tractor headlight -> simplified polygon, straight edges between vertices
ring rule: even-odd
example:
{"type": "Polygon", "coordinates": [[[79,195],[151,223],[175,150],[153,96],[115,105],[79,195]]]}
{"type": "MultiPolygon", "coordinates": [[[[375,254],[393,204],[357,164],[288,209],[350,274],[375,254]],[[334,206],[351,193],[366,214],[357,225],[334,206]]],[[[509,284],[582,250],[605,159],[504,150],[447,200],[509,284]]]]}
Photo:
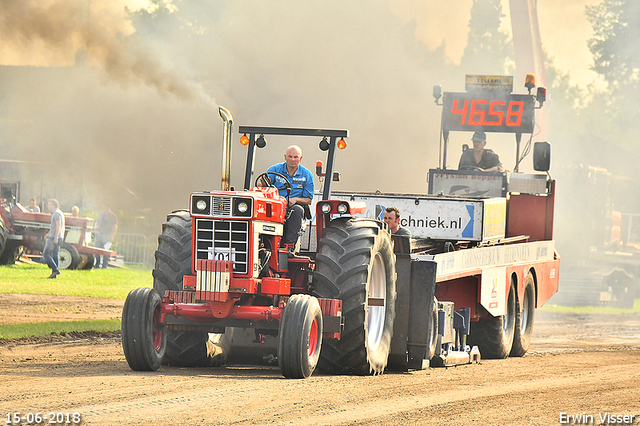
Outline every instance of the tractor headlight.
{"type": "Polygon", "coordinates": [[[341,203],[337,205],[337,211],[339,214],[343,214],[347,213],[348,209],[348,205],[345,203],[341,203]]]}
{"type": "Polygon", "coordinates": [[[210,210],[211,198],[208,196],[197,196],[193,195],[191,203],[191,213],[195,215],[210,215],[210,210]]]}
{"type": "Polygon", "coordinates": [[[251,217],[253,212],[252,211],[252,198],[234,198],[233,203],[233,215],[237,217],[251,217]]]}
{"type": "Polygon", "coordinates": [[[322,213],[327,214],[331,212],[332,208],[331,204],[327,203],[325,203],[321,205],[321,209],[322,213]]]}

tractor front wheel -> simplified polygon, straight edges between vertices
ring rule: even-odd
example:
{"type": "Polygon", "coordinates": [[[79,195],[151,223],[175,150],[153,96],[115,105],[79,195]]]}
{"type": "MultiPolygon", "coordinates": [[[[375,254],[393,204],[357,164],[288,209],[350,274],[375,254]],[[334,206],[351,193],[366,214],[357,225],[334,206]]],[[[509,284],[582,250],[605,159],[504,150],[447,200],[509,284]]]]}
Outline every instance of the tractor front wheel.
{"type": "Polygon", "coordinates": [[[316,298],[308,295],[299,294],[291,296],[284,310],[280,324],[278,348],[278,360],[283,376],[287,378],[306,378],[312,375],[317,365],[322,345],[323,322],[321,309],[316,298]]]}
{"type": "MultiPolygon", "coordinates": [[[[160,295],[164,295],[166,290],[182,290],[183,279],[184,275],[191,275],[192,250],[192,221],[188,211],[181,210],[171,213],[162,227],[162,233],[158,238],[158,247],[155,253],[155,267],[152,273],[154,278],[154,287],[160,295]]],[[[218,366],[225,363],[231,348],[231,340],[233,336],[233,329],[228,327],[224,334],[208,333],[204,331],[167,330],[167,350],[162,362],[167,365],[182,367],[203,367],[218,366]]]]}
{"type": "Polygon", "coordinates": [[[161,305],[161,299],[157,291],[151,288],[139,288],[131,291],[127,297],[123,309],[121,330],[123,348],[126,359],[131,369],[135,371],[155,371],[160,367],[166,346],[166,335],[164,325],[160,321],[161,305]]]}

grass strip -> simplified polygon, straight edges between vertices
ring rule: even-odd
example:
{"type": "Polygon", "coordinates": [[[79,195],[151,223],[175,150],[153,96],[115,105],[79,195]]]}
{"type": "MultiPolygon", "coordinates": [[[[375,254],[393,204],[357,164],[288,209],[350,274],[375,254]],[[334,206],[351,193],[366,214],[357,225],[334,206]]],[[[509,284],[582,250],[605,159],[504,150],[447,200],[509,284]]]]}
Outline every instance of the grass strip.
{"type": "Polygon", "coordinates": [[[582,314],[623,314],[636,313],[640,314],[640,299],[635,299],[634,304],[632,309],[603,306],[579,306],[575,307],[555,305],[551,304],[553,300],[553,298],[538,310],[549,312],[581,313],[582,314]]]}
{"type": "Polygon", "coordinates": [[[46,265],[35,264],[17,264],[9,266],[0,266],[0,293],[11,294],[46,294],[118,299],[125,299],[130,290],[137,288],[153,286],[153,279],[151,269],[137,266],[122,268],[117,268],[82,270],[62,270],[60,275],[55,279],[47,279],[51,271],[46,265]]]}
{"type": "Polygon", "coordinates": [[[121,327],[121,320],[117,318],[105,320],[86,320],[62,322],[58,322],[54,321],[50,322],[33,323],[11,324],[0,324],[0,339],[13,339],[44,336],[53,334],[57,334],[90,331],[100,332],[119,331],[121,327]]]}

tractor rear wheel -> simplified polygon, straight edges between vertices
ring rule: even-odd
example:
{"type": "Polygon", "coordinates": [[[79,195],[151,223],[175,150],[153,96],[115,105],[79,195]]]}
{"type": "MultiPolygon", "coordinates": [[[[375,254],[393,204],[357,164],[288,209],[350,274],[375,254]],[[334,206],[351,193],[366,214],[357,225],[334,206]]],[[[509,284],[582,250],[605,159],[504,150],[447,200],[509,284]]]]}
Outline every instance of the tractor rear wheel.
{"type": "Polygon", "coordinates": [[[533,275],[530,271],[527,275],[523,297],[523,309],[521,312],[516,304],[515,327],[513,344],[511,349],[510,356],[519,357],[524,356],[530,345],[534,322],[535,308],[535,288],[533,275]]]}
{"type": "Polygon", "coordinates": [[[333,374],[357,374],[362,375],[383,373],[387,364],[395,317],[396,285],[395,259],[390,234],[379,226],[379,222],[370,219],[358,218],[333,220],[324,230],[324,235],[319,244],[314,277],[314,294],[320,297],[341,299],[343,303],[344,328],[340,340],[324,340],[318,367],[333,374]]]}
{"type": "Polygon", "coordinates": [[[485,318],[481,319],[477,322],[471,322],[471,328],[467,343],[472,346],[477,345],[483,358],[494,359],[503,359],[507,357],[511,350],[514,338],[516,310],[514,283],[510,287],[505,314],[501,316],[485,318]]]}
{"type": "Polygon", "coordinates": [[[161,299],[156,289],[146,288],[139,288],[131,291],[127,297],[123,310],[121,327],[123,350],[130,368],[135,371],[155,371],[160,367],[166,346],[166,336],[164,325],[160,321],[161,305],[161,299]]]}
{"type": "Polygon", "coordinates": [[[19,242],[10,240],[6,242],[4,249],[0,255],[0,265],[13,265],[19,259],[23,252],[24,248],[19,242]]]}
{"type": "Polygon", "coordinates": [[[7,240],[7,231],[6,226],[2,217],[0,215],[0,256],[2,255],[5,249],[7,240]]]}
{"type": "Polygon", "coordinates": [[[323,328],[322,313],[317,299],[313,296],[298,294],[290,297],[282,315],[280,323],[278,347],[278,360],[283,376],[287,378],[306,378],[312,375],[317,365],[322,345],[322,338],[323,328]]]}
{"type": "Polygon", "coordinates": [[[62,243],[59,252],[59,269],[68,269],[73,270],[77,268],[80,263],[80,256],[78,250],[73,246],[67,243],[62,243]]]}
{"type": "MultiPolygon", "coordinates": [[[[188,211],[178,211],[169,215],[167,221],[163,224],[162,233],[158,238],[158,248],[155,253],[155,266],[153,271],[154,287],[162,296],[166,290],[182,290],[183,276],[191,274],[192,228],[192,221],[188,211]]],[[[230,350],[232,335],[232,329],[228,328],[224,334],[215,334],[204,331],[187,331],[167,330],[167,349],[162,363],[169,365],[184,367],[221,365],[225,360],[230,350]]]]}

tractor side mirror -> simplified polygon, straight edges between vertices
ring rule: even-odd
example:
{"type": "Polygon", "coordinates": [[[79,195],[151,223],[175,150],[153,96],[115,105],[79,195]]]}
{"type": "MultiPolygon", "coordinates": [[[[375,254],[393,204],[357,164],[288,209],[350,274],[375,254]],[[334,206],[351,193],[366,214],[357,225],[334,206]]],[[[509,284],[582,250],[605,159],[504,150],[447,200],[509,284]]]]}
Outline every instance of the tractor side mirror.
{"type": "Polygon", "coordinates": [[[547,142],[535,142],[534,145],[533,162],[533,166],[534,170],[539,171],[545,172],[549,171],[550,167],[550,144],[547,142]]]}

